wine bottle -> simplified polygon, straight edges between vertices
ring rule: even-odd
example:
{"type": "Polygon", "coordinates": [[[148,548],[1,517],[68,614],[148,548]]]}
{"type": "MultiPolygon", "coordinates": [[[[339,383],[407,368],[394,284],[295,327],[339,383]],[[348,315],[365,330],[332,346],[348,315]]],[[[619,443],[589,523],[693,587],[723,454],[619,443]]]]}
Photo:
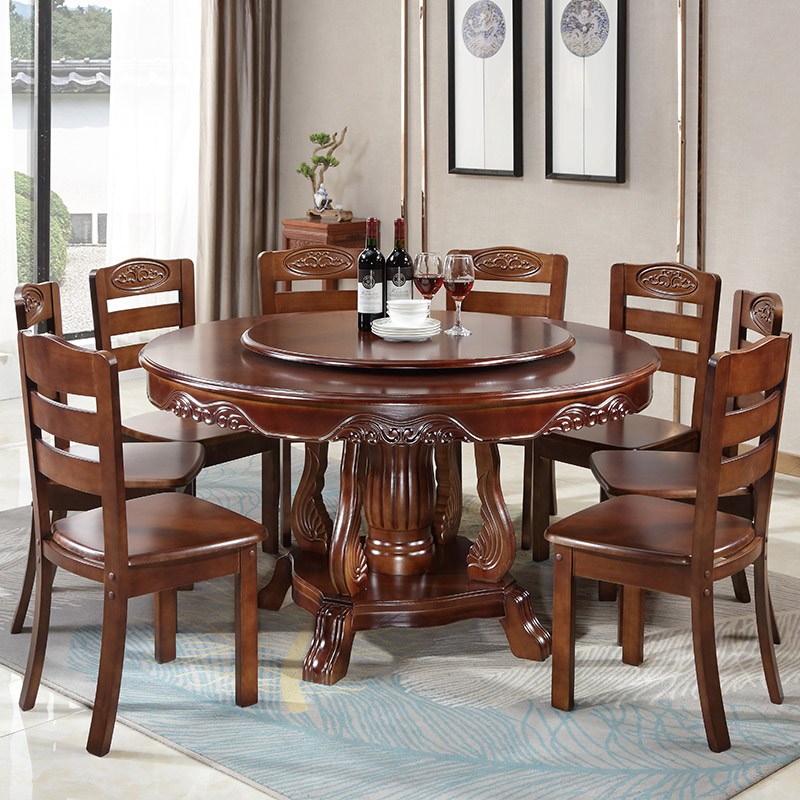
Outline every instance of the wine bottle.
{"type": "Polygon", "coordinates": [[[394,220],[394,249],[386,260],[386,300],[401,299],[412,299],[413,276],[414,270],[412,260],[405,248],[405,221],[402,217],[394,220]]]}
{"type": "Polygon", "coordinates": [[[366,219],[366,237],[365,248],[360,254],[358,260],[358,277],[357,306],[358,330],[363,331],[370,331],[372,322],[382,316],[385,306],[385,260],[378,248],[378,218],[371,217],[366,219]]]}

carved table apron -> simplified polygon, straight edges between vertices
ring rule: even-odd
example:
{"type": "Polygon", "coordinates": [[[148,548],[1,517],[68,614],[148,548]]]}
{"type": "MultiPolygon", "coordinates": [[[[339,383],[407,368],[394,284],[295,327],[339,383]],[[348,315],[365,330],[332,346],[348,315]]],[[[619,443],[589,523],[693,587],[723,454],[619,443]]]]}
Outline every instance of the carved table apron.
{"type": "MultiPolygon", "coordinates": [[[[575,347],[556,356],[528,362],[466,368],[461,361],[431,369],[360,368],[292,362],[251,352],[242,345],[241,336],[264,317],[199,324],[160,336],[143,349],[140,360],[148,375],[148,396],[156,406],[212,424],[307,442],[305,470],[292,505],[292,528],[300,547],[278,560],[272,580],[259,593],[260,607],[278,609],[290,586],[294,602],[317,616],[315,634],[303,665],[302,679],[332,685],[346,674],[355,631],[388,626],[412,627],[438,625],[473,617],[499,617],[515,656],[542,661],[550,655],[550,636],[536,618],[528,595],[508,573],[516,551],[514,530],[500,490],[498,442],[530,439],[554,430],[564,431],[615,419],[644,408],[651,399],[651,379],[660,362],[655,350],[639,339],[605,329],[568,322],[554,323],[575,336],[575,347]],[[449,446],[456,440],[474,442],[483,527],[474,543],[458,535],[462,498],[449,487],[460,487],[460,467],[449,446]],[[336,520],[329,519],[321,497],[327,448],[331,440],[344,440],[336,520]],[[368,530],[365,540],[359,535],[362,507],[368,530]]],[[[341,337],[344,330],[366,342],[374,335],[356,333],[355,312],[308,313],[308,329],[320,337],[341,337]]],[[[492,332],[521,318],[469,313],[470,327],[492,332]]],[[[447,326],[455,315],[446,311],[439,315],[447,326]]]]}

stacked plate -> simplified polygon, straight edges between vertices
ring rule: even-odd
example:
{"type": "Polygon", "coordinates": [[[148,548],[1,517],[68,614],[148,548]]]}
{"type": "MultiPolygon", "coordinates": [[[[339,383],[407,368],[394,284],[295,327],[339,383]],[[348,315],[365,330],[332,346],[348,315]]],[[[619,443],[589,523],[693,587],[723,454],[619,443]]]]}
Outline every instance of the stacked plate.
{"type": "Polygon", "coordinates": [[[427,318],[411,327],[399,326],[387,317],[374,320],[372,324],[372,332],[388,341],[424,341],[439,333],[441,329],[441,322],[437,319],[427,318]]]}

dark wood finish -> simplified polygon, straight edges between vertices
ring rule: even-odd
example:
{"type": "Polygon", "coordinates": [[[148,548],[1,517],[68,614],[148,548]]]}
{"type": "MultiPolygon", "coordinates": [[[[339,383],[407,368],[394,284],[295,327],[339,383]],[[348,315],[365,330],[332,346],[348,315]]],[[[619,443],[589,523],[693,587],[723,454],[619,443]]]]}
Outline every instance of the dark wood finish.
{"type": "MultiPolygon", "coordinates": [[[[123,343],[116,337],[169,328],[185,328],[195,324],[194,266],[189,259],[160,260],[136,257],[115,265],[94,270],[90,274],[90,290],[94,323],[96,348],[114,353],[121,371],[139,367],[139,353],[143,346],[143,342],[123,343]],[[152,302],[136,307],[120,307],[120,300],[146,297],[152,302]],[[160,298],[169,298],[169,292],[177,293],[177,300],[160,304],[160,298]]],[[[197,442],[204,448],[205,467],[225,463],[258,453],[262,453],[262,520],[269,533],[264,548],[277,553],[279,536],[280,458],[278,441],[227,427],[203,425],[202,420],[189,416],[178,418],[155,411],[126,418],[123,422],[123,434],[131,439],[150,442],[197,442]]]]}
{"type": "MultiPolygon", "coordinates": [[[[641,494],[693,502],[697,491],[699,461],[696,453],[633,451],[601,451],[590,456],[590,467],[600,485],[602,492],[609,496],[628,494],[641,494]]],[[[748,335],[754,333],[759,337],[781,334],[783,309],[781,297],[774,293],[756,293],[738,289],[734,297],[731,329],[730,350],[749,347],[748,335]]],[[[720,498],[719,510],[749,518],[753,515],[753,486],[741,486],[720,498]]],[[[750,602],[750,594],[745,574],[741,571],[732,576],[735,594],[741,602],[750,602]]],[[[762,394],[752,396],[729,398],[729,410],[748,407],[764,400],[762,394]]],[[[773,616],[773,629],[775,643],[779,643],[779,632],[773,616]]],[[[726,456],[737,455],[738,447],[726,448],[726,456]]]]}
{"type": "MultiPolygon", "coordinates": [[[[353,311],[348,324],[343,325],[324,339],[320,338],[302,314],[271,317],[258,323],[244,333],[242,340],[243,345],[254,352],[274,358],[313,364],[373,369],[378,368],[400,369],[405,368],[437,370],[455,368],[464,369],[527,362],[555,356],[567,351],[574,345],[574,337],[567,331],[540,318],[516,317],[511,327],[492,314],[471,314],[468,320],[474,335],[467,337],[451,337],[440,333],[420,342],[386,341],[371,333],[358,331],[356,315],[353,311]]],[[[431,317],[442,319],[443,312],[432,312],[431,317]]],[[[305,293],[296,292],[298,298],[305,293]]]]}
{"type": "Polygon", "coordinates": [[[340,222],[329,220],[312,220],[304,218],[282,220],[283,230],[281,247],[286,250],[310,246],[327,245],[345,248],[350,248],[359,251],[363,249],[366,235],[366,220],[357,218],[344,222],[340,222]]]}
{"type": "MultiPolygon", "coordinates": [[[[472,254],[474,260],[476,281],[472,290],[462,304],[462,310],[489,313],[543,317],[552,320],[564,320],[568,263],[566,256],[559,254],[546,254],[515,247],[491,247],[479,249],[450,251],[472,254]],[[485,281],[492,281],[493,289],[487,289],[485,281]],[[513,287],[523,291],[509,291],[513,287]]],[[[522,442],[524,448],[523,511],[521,537],[521,548],[530,550],[534,541],[533,532],[534,499],[533,488],[534,456],[533,441],[522,442]]],[[[541,553],[547,547],[542,537],[536,541],[538,549],[534,554],[535,560],[545,560],[549,555],[541,553]]],[[[551,514],[555,514],[555,494],[551,492],[551,514]]],[[[553,483],[553,465],[550,461],[548,482],[553,483]]],[[[455,309],[455,303],[448,295],[447,307],[451,310],[455,309]]]]}
{"type": "Polygon", "coordinates": [[[574,702],[574,605],[575,577],[584,576],[623,585],[623,661],[640,664],[643,620],[643,588],[690,597],[697,682],[709,748],[717,753],[730,747],[720,687],[714,635],[713,584],[753,564],[755,575],[755,601],[759,643],[770,700],[780,704],[783,698],[774,651],[766,565],[766,533],[776,462],[791,341],[789,333],[766,338],[749,349],[716,354],[709,360],[702,415],[700,448],[697,458],[697,492],[694,506],[658,497],[631,494],[612,498],[552,524],[545,535],[555,548],[552,705],[570,711],[574,702]],[[746,518],[717,511],[718,498],[745,485],[754,485],[753,517],[746,518]],[[763,394],[762,402],[742,410],[728,410],[730,398],[756,393],[763,394]],[[725,449],[754,437],[758,438],[758,446],[738,456],[726,456],[725,449]]]}
{"type": "MultiPolygon", "coordinates": [[[[293,312],[310,312],[355,310],[357,305],[357,289],[347,288],[344,281],[355,282],[357,278],[356,254],[353,250],[327,244],[328,230],[340,233],[346,229],[331,226],[351,223],[312,223],[306,220],[284,220],[284,225],[288,222],[299,222],[325,226],[325,242],[316,245],[302,240],[296,248],[280,251],[265,251],[259,254],[258,259],[262,314],[271,315],[293,312]],[[295,291],[294,283],[300,283],[302,291],[295,291]]],[[[282,477],[281,482],[280,525],[282,543],[287,547],[291,545],[291,443],[284,441],[281,450],[282,477]]],[[[323,527],[308,527],[301,511],[298,523],[303,529],[296,535],[302,538],[322,536],[329,539],[331,524],[318,515],[325,513],[321,497],[323,481],[320,477],[312,498],[312,507],[316,509],[316,522],[323,527]]],[[[306,462],[327,457],[326,453],[318,448],[312,452],[306,447],[306,462]]],[[[361,241],[362,246],[366,229],[364,220],[356,220],[361,241]]],[[[284,234],[284,247],[288,240],[284,234]]],[[[351,330],[356,331],[355,321],[351,330]]]]}
{"type": "Polygon", "coordinates": [[[35,335],[22,331],[19,342],[27,439],[34,498],[37,574],[35,621],[19,704],[24,711],[34,706],[42,673],[49,626],[51,585],[55,566],[103,584],[104,596],[101,650],[95,700],[87,748],[92,755],[104,756],[110,748],[123,665],[128,599],[144,594],[155,594],[156,659],[163,661],[175,657],[175,594],[179,586],[229,574],[236,575],[236,703],[245,706],[257,702],[256,547],[266,536],[263,525],[185,493],[161,493],[126,501],[117,365],[108,352],[92,352],[72,345],[51,334],[35,335]],[[102,498],[102,507],[51,522],[48,489],[51,482],[102,498]],[[49,443],[44,434],[97,448],[95,459],[62,450],[49,443]],[[60,400],[72,394],[95,398],[95,411],[75,410],[60,400]]]}
{"type": "Polygon", "coordinates": [[[559,461],[589,468],[592,453],[602,450],[661,450],[696,451],[705,387],[705,368],[714,347],[716,335],[721,281],[718,276],[675,263],[642,264],[614,264],[611,269],[609,329],[633,333],[653,334],[693,343],[693,351],[662,345],[656,347],[661,357],[660,371],[681,375],[693,380],[692,417],[689,425],[641,414],[603,426],[589,425],[537,439],[533,445],[533,559],[543,560],[550,556],[542,535],[548,523],[548,509],[552,507],[555,487],[550,478],[552,474],[549,462],[559,461]],[[640,308],[647,302],[647,309],[640,308]]]}
{"type": "MultiPolygon", "coordinates": [[[[529,439],[551,429],[564,430],[591,420],[598,423],[642,409],[649,401],[658,355],[648,344],[618,332],[558,321],[577,341],[569,352],[544,360],[496,367],[399,371],[318,366],[264,357],[244,349],[239,338],[256,320],[223,320],[169,333],[148,344],[141,354],[151,400],[160,408],[299,441],[344,440],[338,510],[331,529],[315,512],[322,458],[309,467],[292,509],[299,548],[291,553],[292,595],[296,602],[317,616],[317,632],[304,666],[305,679],[330,683],[344,676],[352,634],[367,627],[433,625],[476,616],[501,616],[512,651],[528,658],[547,658],[550,639],[537,621],[529,600],[507,572],[514,556],[514,533],[499,487],[498,441],[529,439]],[[449,447],[454,440],[476,442],[484,527],[473,544],[456,537],[460,506],[458,460],[449,447]],[[433,450],[446,485],[434,490],[433,450]],[[359,534],[362,508],[368,523],[365,543],[359,534]],[[447,579],[431,578],[441,563],[447,579]]],[[[352,322],[351,312],[308,314],[308,327],[322,339],[352,322]]],[[[283,561],[260,597],[262,607],[276,607],[289,587],[289,564],[283,561]]],[[[512,328],[516,318],[497,316],[497,323],[512,328]]]]}
{"type": "MultiPolygon", "coordinates": [[[[159,443],[155,444],[127,443],[123,445],[123,455],[126,497],[131,498],[164,491],[183,489],[191,484],[202,467],[204,454],[201,446],[191,443],[159,443]]],[[[22,284],[16,288],[14,299],[18,330],[24,330],[40,324],[46,332],[62,336],[62,327],[59,286],[54,281],[40,284],[22,284]]],[[[67,511],[87,510],[101,505],[98,495],[87,494],[49,481],[47,486],[48,503],[53,521],[63,518],[67,511]]],[[[34,519],[32,515],[28,556],[18,605],[10,628],[11,633],[20,633],[23,628],[35,579],[35,544],[34,519]]],[[[58,446],[77,455],[94,456],[88,447],[59,439],[58,446]]],[[[54,395],[61,403],[65,399],[54,395]]]]}

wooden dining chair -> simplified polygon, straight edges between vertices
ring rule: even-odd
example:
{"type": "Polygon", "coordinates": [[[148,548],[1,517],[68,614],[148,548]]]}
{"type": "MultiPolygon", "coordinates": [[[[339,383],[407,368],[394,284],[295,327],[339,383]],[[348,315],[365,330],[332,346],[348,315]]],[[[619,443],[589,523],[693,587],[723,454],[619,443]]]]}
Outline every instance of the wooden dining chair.
{"type": "Polygon", "coordinates": [[[720,686],[714,632],[714,583],[753,564],[757,632],[770,701],[781,704],[783,697],[774,651],[766,561],[767,525],[773,485],[791,341],[789,333],[766,338],[750,348],[715,354],[709,361],[702,414],[695,505],[649,496],[631,494],[612,498],[556,522],[547,529],[546,537],[554,546],[552,705],[568,712],[574,705],[575,579],[580,576],[621,584],[624,619],[622,636],[623,662],[640,664],[645,588],[690,598],[695,667],[702,711],[709,748],[717,753],[729,749],[730,743],[720,686]],[[752,520],[717,510],[718,498],[739,487],[753,484],[754,512],[752,520]],[[729,399],[756,393],[763,394],[761,402],[744,409],[729,410],[729,399]],[[734,457],[725,455],[725,449],[757,437],[757,446],[734,457]]]}
{"type": "MultiPolygon", "coordinates": [[[[462,304],[462,311],[543,317],[553,320],[564,320],[568,258],[559,254],[545,254],[517,247],[491,247],[470,250],[452,250],[451,253],[465,253],[473,256],[476,282],[462,304]]],[[[522,518],[521,545],[522,549],[530,549],[533,537],[534,495],[532,479],[534,450],[533,440],[513,443],[524,445],[523,513],[522,518]]],[[[448,294],[446,302],[449,310],[455,310],[455,303],[448,294]]],[[[555,504],[555,494],[551,493],[551,502],[555,504]]],[[[550,513],[555,513],[555,506],[551,505],[550,513]]]]}
{"type": "MultiPolygon", "coordinates": [[[[123,455],[126,497],[130,498],[171,490],[181,490],[190,485],[202,468],[204,453],[200,444],[188,442],[164,442],[160,443],[127,443],[123,445],[123,455]]],[[[62,337],[62,323],[59,288],[55,281],[38,284],[22,284],[16,288],[14,299],[18,331],[41,326],[45,332],[62,337]]],[[[50,481],[47,485],[48,506],[51,512],[51,521],[61,519],[70,511],[88,510],[100,506],[100,498],[50,481]]],[[[32,516],[29,548],[23,583],[16,611],[11,626],[11,633],[22,632],[34,583],[35,569],[35,548],[34,517],[32,516]]],[[[59,440],[59,447],[77,454],[86,451],[85,445],[59,440]]],[[[56,396],[60,403],[65,400],[56,396]]]]}
{"type": "MultiPolygon", "coordinates": [[[[261,252],[258,257],[262,314],[297,312],[356,310],[358,291],[354,288],[347,288],[341,281],[357,279],[357,251],[329,245],[312,245],[293,249],[261,252]]],[[[280,524],[282,543],[288,547],[291,543],[291,444],[288,440],[283,442],[281,457],[281,520],[280,524]]],[[[306,444],[306,458],[318,458],[327,463],[327,443],[306,444]]],[[[327,513],[322,507],[317,511],[326,519],[327,513]]]]}
{"type": "MultiPolygon", "coordinates": [[[[590,456],[590,467],[604,494],[608,496],[639,494],[693,502],[696,494],[699,456],[694,452],[620,451],[599,451],[590,456]]],[[[757,337],[780,334],[782,328],[783,306],[780,296],[774,293],[757,293],[738,289],[734,296],[730,344],[731,351],[750,346],[753,332],[757,337]]],[[[753,485],[738,486],[720,499],[718,509],[750,519],[753,514],[753,485]]],[[[745,573],[737,572],[731,576],[736,597],[743,602],[750,602],[750,594],[745,573]]],[[[730,397],[729,406],[731,411],[750,406],[762,401],[764,396],[730,397]]],[[[739,448],[732,447],[727,450],[726,455],[735,457],[739,448]]],[[[775,642],[779,643],[778,627],[774,624],[775,642]]]]}
{"type": "MultiPolygon", "coordinates": [[[[143,334],[170,328],[192,326],[195,322],[194,268],[190,259],[160,260],[136,257],[112,266],[93,270],[89,277],[96,347],[114,353],[121,371],[137,368],[139,353],[145,343],[143,334]],[[150,303],[131,307],[130,299],[146,297],[150,303]],[[124,334],[137,340],[126,342],[120,339],[124,334]]],[[[229,462],[258,453],[262,453],[262,521],[269,533],[264,548],[277,553],[279,520],[279,441],[255,433],[231,430],[191,419],[177,417],[167,411],[156,410],[123,419],[122,433],[131,439],[149,442],[179,441],[200,443],[203,447],[206,467],[229,462]]]]}
{"type": "MultiPolygon", "coordinates": [[[[693,383],[692,413],[689,425],[644,414],[634,414],[606,424],[583,428],[565,433],[555,432],[535,439],[533,445],[533,531],[532,554],[535,561],[549,558],[549,548],[543,536],[555,489],[552,479],[552,462],[558,461],[589,468],[591,454],[600,450],[697,450],[701,415],[703,407],[705,366],[715,347],[721,282],[717,275],[699,271],[681,264],[661,262],[648,264],[613,264],[610,276],[610,329],[623,332],[657,337],[654,344],[662,359],[659,371],[689,378],[693,383]],[[694,349],[683,349],[687,342],[694,349]]],[[[607,587],[600,597],[614,598],[617,590],[607,587]]]]}
{"type": "Polygon", "coordinates": [[[26,429],[34,501],[37,569],[34,625],[19,707],[27,711],[34,706],[42,673],[49,626],[53,570],[57,566],[103,585],[103,618],[99,671],[87,750],[98,757],[108,753],[116,714],[124,656],[128,599],[148,593],[156,596],[155,631],[156,651],[162,661],[175,659],[176,587],[226,575],[235,575],[235,700],[240,707],[254,704],[258,700],[256,549],[267,533],[261,524],[188,494],[170,492],[126,500],[117,364],[112,353],[87,351],[52,335],[20,332],[19,343],[26,429]],[[100,498],[103,506],[51,522],[48,487],[51,482],[100,498]],[[96,449],[94,457],[61,449],[59,441],[77,442],[96,449]],[[71,394],[94,399],[94,409],[69,406],[62,400],[71,394]],[[57,440],[52,445],[44,436],[49,433],[57,440]]]}

